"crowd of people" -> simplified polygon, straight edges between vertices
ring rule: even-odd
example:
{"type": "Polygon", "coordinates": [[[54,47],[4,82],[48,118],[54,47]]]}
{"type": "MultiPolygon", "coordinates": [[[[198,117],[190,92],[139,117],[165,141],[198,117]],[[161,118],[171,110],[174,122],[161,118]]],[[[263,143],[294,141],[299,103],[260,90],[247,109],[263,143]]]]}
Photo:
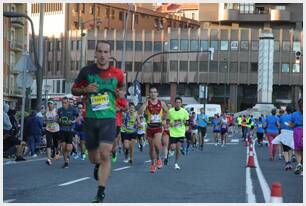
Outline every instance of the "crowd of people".
{"type": "MultiPolygon", "coordinates": [[[[77,103],[72,99],[63,98],[61,108],[55,108],[55,102],[50,99],[47,108],[42,110],[38,113],[32,112],[25,122],[25,126],[31,155],[35,157],[36,147],[39,143],[42,136],[46,135],[47,159],[47,165],[52,166],[54,161],[64,159],[62,168],[68,169],[71,158],[89,159],[94,166],[93,175],[98,182],[98,190],[93,202],[97,203],[102,202],[105,196],[105,190],[108,178],[111,171],[111,162],[116,163],[118,152],[122,152],[124,156],[124,162],[131,165],[136,161],[135,152],[138,144],[139,151],[143,152],[144,146],[148,145],[149,155],[151,162],[149,170],[152,174],[169,164],[169,157],[174,156],[174,170],[180,170],[182,166],[180,159],[182,154],[187,155],[190,150],[196,150],[203,151],[208,124],[212,126],[215,147],[219,144],[223,147],[228,143],[228,134],[234,134],[241,127],[242,137],[245,142],[256,135],[258,145],[262,146],[265,133],[269,143],[269,156],[272,161],[275,157],[276,148],[273,144],[281,144],[283,149],[286,163],[286,170],[290,168],[291,152],[293,148],[298,163],[294,173],[298,174],[302,173],[302,101],[299,102],[300,109],[292,114],[291,108],[287,106],[287,112],[278,117],[275,110],[267,117],[240,116],[235,120],[233,114],[215,114],[213,118],[209,118],[205,113],[203,107],[197,115],[193,110],[187,111],[183,106],[183,100],[178,95],[175,99],[174,105],[168,104],[158,98],[158,89],[152,86],[149,90],[149,95],[139,108],[131,102],[129,103],[125,97],[124,86],[124,76],[122,70],[109,65],[110,53],[110,44],[106,41],[101,41],[96,44],[96,63],[84,67],[80,72],[72,87],[72,94],[76,96],[83,96],[83,102],[77,103]],[[284,141],[290,136],[293,141],[284,141]]],[[[7,136],[13,136],[12,123],[19,125],[14,121],[9,121],[8,117],[4,115],[4,131],[7,136]]],[[[7,147],[13,144],[18,145],[18,149],[22,150],[24,142],[16,141],[19,139],[14,137],[15,142],[11,142],[7,147]]],[[[18,152],[16,160],[24,159],[18,152]]],[[[7,111],[7,105],[3,108],[7,111]]]]}

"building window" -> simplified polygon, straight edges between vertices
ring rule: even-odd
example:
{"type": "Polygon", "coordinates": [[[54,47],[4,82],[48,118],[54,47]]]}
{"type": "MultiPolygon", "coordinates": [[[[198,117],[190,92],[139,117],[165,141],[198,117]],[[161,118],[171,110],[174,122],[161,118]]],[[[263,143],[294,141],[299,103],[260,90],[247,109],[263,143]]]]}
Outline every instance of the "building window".
{"type": "Polygon", "coordinates": [[[279,41],[274,40],[274,51],[279,51],[280,49],[280,45],[279,41]]]}
{"type": "Polygon", "coordinates": [[[180,61],[180,71],[188,71],[188,61],[180,61]]]}
{"type": "Polygon", "coordinates": [[[289,64],[287,63],[283,63],[282,66],[282,72],[285,73],[289,72],[289,64]]]}
{"type": "Polygon", "coordinates": [[[188,40],[184,39],[182,40],[180,40],[180,50],[188,50],[189,46],[189,44],[188,40]]]}
{"type": "Polygon", "coordinates": [[[239,4],[237,3],[225,3],[224,5],[224,9],[235,9],[235,10],[239,9],[239,4]]]}
{"type": "Polygon", "coordinates": [[[199,71],[198,70],[198,65],[199,67],[198,62],[199,61],[190,61],[190,71],[195,72],[199,71]]]}
{"type": "Polygon", "coordinates": [[[214,47],[214,51],[217,51],[218,49],[218,41],[211,41],[211,44],[210,44],[213,49],[214,47]]]}
{"type": "Polygon", "coordinates": [[[241,41],[241,50],[246,50],[244,51],[248,50],[248,41],[241,41]]]}
{"type": "Polygon", "coordinates": [[[134,62],[134,72],[140,70],[141,68],[142,62],[134,62]]]}
{"type": "Polygon", "coordinates": [[[100,16],[101,10],[101,9],[98,5],[97,10],[97,16],[100,16]]]}
{"type": "Polygon", "coordinates": [[[87,65],[90,65],[95,63],[95,61],[92,61],[88,60],[87,63],[87,65]]]}
{"type": "Polygon", "coordinates": [[[227,51],[228,49],[228,41],[221,41],[220,50],[223,51],[227,51]]]}
{"type": "Polygon", "coordinates": [[[162,51],[162,42],[160,41],[155,41],[154,44],[154,51],[162,51]]]}
{"type": "Polygon", "coordinates": [[[62,93],[65,93],[65,80],[62,80],[62,93]]]}
{"type": "Polygon", "coordinates": [[[254,73],[258,72],[258,63],[254,62],[252,62],[251,65],[251,72],[255,72],[254,73]]]}
{"type": "Polygon", "coordinates": [[[144,48],[145,51],[152,51],[152,42],[150,41],[145,41],[144,48]]]}
{"type": "Polygon", "coordinates": [[[178,71],[178,61],[170,61],[170,71],[178,71]]]}
{"type": "Polygon", "coordinates": [[[81,12],[84,13],[85,13],[85,3],[82,3],[82,5],[81,12]]]}
{"type": "Polygon", "coordinates": [[[52,62],[50,61],[48,61],[47,66],[48,72],[51,72],[52,68],[52,62]]]}
{"type": "Polygon", "coordinates": [[[123,21],[123,12],[121,10],[119,13],[119,20],[122,21],[123,21]]]}
{"type": "Polygon", "coordinates": [[[290,42],[288,41],[283,41],[282,48],[283,51],[290,51],[290,42]]]}
{"type": "Polygon", "coordinates": [[[286,6],[282,5],[278,5],[274,7],[276,8],[274,9],[281,10],[286,10],[286,6]]]}
{"type": "Polygon", "coordinates": [[[238,50],[239,44],[239,42],[237,41],[231,41],[231,50],[236,51],[234,50],[238,50]]]}
{"type": "Polygon", "coordinates": [[[251,50],[256,51],[258,51],[259,47],[259,42],[257,41],[252,41],[251,44],[251,50]]]}
{"type": "Polygon", "coordinates": [[[199,48],[198,40],[191,40],[190,43],[190,48],[192,51],[196,51],[200,49],[199,48]]]}
{"type": "Polygon", "coordinates": [[[250,13],[250,14],[254,13],[254,4],[250,3],[242,3],[244,4],[239,4],[239,7],[240,13],[250,13]]]}
{"type": "Polygon", "coordinates": [[[81,40],[77,40],[77,44],[76,48],[78,51],[81,47],[81,40]]]}
{"type": "Polygon", "coordinates": [[[53,42],[51,41],[49,41],[48,49],[49,53],[51,51],[53,51],[53,42]]]}
{"type": "Polygon", "coordinates": [[[205,51],[208,50],[208,41],[206,40],[201,40],[200,42],[201,46],[200,44],[201,50],[201,51],[205,51]]]}
{"type": "Polygon", "coordinates": [[[113,8],[112,11],[111,18],[114,19],[115,19],[115,10],[113,8]]]}
{"type": "Polygon", "coordinates": [[[219,72],[222,73],[228,73],[228,66],[227,62],[220,62],[219,68],[219,72]]]}
{"type": "Polygon", "coordinates": [[[126,62],[125,65],[125,69],[126,71],[130,71],[131,73],[132,69],[132,62],[126,62]]]}
{"type": "Polygon", "coordinates": [[[135,41],[135,51],[142,51],[142,43],[143,45],[142,41],[135,41]]]}
{"type": "Polygon", "coordinates": [[[200,72],[208,72],[208,62],[206,61],[200,61],[200,72]]]}
{"type": "Polygon", "coordinates": [[[216,61],[210,61],[210,63],[209,68],[210,66],[209,71],[212,72],[218,72],[218,62],[216,61]]]}
{"type": "Polygon", "coordinates": [[[293,64],[292,66],[293,66],[292,68],[292,72],[295,73],[300,73],[300,64],[293,64]]]}
{"type": "Polygon", "coordinates": [[[90,14],[94,14],[94,7],[92,6],[90,6],[89,10],[90,8],[90,14]]]}
{"type": "Polygon", "coordinates": [[[195,13],[192,13],[192,19],[195,20],[195,13]]]}
{"type": "Polygon", "coordinates": [[[237,73],[238,71],[238,63],[236,62],[230,62],[230,66],[229,71],[231,73],[237,73]]]}
{"type": "Polygon", "coordinates": [[[153,72],[161,72],[162,70],[162,62],[153,62],[153,72]]]}
{"type": "Polygon", "coordinates": [[[123,50],[123,41],[116,41],[116,50],[123,50]]]}
{"type": "Polygon", "coordinates": [[[243,73],[247,73],[248,71],[248,62],[240,62],[240,72],[243,73]]]}
{"type": "Polygon", "coordinates": [[[294,41],[293,44],[293,50],[294,52],[299,51],[301,51],[300,42],[296,41],[294,41]]]}
{"type": "Polygon", "coordinates": [[[70,43],[71,50],[75,50],[74,43],[73,39],[72,41],[71,39],[71,45],[70,43]]]}
{"type": "Polygon", "coordinates": [[[126,41],[126,50],[128,51],[132,51],[133,49],[133,42],[131,41],[126,41]]]}
{"type": "Polygon", "coordinates": [[[116,66],[117,68],[121,68],[122,66],[122,62],[121,61],[117,61],[116,66]]]}
{"type": "Polygon", "coordinates": [[[60,80],[57,80],[56,83],[56,93],[60,93],[60,82],[61,84],[60,80]]]}
{"type": "Polygon", "coordinates": [[[60,71],[61,63],[60,61],[57,61],[57,65],[56,70],[58,73],[60,71]]]}
{"type": "Polygon", "coordinates": [[[274,73],[278,73],[279,71],[279,63],[274,63],[273,66],[273,71],[274,73]]]}
{"type": "Polygon", "coordinates": [[[173,50],[178,50],[179,46],[178,48],[178,40],[176,39],[171,39],[170,42],[170,49],[173,50]]]}
{"type": "Polygon", "coordinates": [[[139,16],[137,15],[135,15],[135,23],[138,24],[138,22],[139,16]]]}
{"type": "Polygon", "coordinates": [[[168,41],[164,41],[166,42],[163,42],[163,51],[169,51],[169,45],[168,41]]]}
{"type": "Polygon", "coordinates": [[[88,40],[88,45],[87,43],[88,50],[94,50],[95,48],[95,40],[88,40]]]}
{"type": "Polygon", "coordinates": [[[62,41],[57,41],[57,50],[60,51],[62,50],[62,41]]]}

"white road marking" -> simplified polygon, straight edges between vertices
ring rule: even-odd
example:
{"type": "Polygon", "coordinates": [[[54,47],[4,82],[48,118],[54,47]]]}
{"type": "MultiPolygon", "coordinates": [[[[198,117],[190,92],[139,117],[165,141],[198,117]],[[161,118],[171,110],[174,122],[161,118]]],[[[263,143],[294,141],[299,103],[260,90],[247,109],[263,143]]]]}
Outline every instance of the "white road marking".
{"type": "Polygon", "coordinates": [[[209,142],[209,139],[204,139],[204,142],[209,142]]]}
{"type": "Polygon", "coordinates": [[[58,185],[59,186],[65,186],[76,183],[82,181],[89,179],[91,178],[89,177],[85,177],[83,178],[82,178],[71,181],[58,185]]]}
{"type": "Polygon", "coordinates": [[[269,186],[262,172],[258,162],[255,148],[255,143],[253,142],[254,159],[255,164],[256,168],[257,178],[258,176],[259,181],[263,194],[265,201],[265,202],[269,202],[270,200],[270,195],[271,191],[269,186]]]}
{"type": "Polygon", "coordinates": [[[231,142],[234,143],[238,143],[239,141],[239,139],[232,139],[231,142]]]}
{"type": "Polygon", "coordinates": [[[9,200],[5,200],[2,202],[6,203],[10,203],[16,201],[16,199],[7,199],[9,200]]]}
{"type": "MultiPolygon", "coordinates": [[[[248,203],[256,203],[256,198],[253,190],[253,186],[251,177],[250,168],[248,167],[246,167],[246,189],[247,199],[248,203]]],[[[248,148],[247,146],[247,162],[248,160],[249,146],[248,148]]]]}
{"type": "MultiPolygon", "coordinates": [[[[238,143],[227,143],[224,145],[236,145],[240,143],[238,143]]],[[[211,145],[214,145],[216,143],[210,142],[205,144],[211,145]]],[[[220,143],[217,144],[220,145],[220,143]]]]}
{"type": "Polygon", "coordinates": [[[40,158],[38,159],[28,159],[25,161],[17,161],[19,162],[13,161],[8,161],[3,164],[5,165],[20,164],[23,163],[32,162],[44,160],[47,160],[47,158],[40,158]]]}
{"type": "Polygon", "coordinates": [[[114,171],[118,171],[130,168],[130,166],[125,166],[127,167],[123,167],[112,170],[114,171]]]}
{"type": "Polygon", "coordinates": [[[147,163],[151,162],[151,160],[147,160],[147,161],[144,162],[147,163]]]}

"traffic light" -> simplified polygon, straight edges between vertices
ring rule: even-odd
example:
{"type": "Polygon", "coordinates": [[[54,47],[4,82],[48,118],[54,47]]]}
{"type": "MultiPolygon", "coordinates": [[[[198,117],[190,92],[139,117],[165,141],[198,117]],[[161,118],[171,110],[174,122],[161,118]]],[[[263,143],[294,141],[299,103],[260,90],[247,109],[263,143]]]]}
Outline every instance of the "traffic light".
{"type": "Polygon", "coordinates": [[[295,55],[296,59],[296,64],[299,64],[300,63],[300,59],[302,54],[301,51],[296,51],[295,55]]]}

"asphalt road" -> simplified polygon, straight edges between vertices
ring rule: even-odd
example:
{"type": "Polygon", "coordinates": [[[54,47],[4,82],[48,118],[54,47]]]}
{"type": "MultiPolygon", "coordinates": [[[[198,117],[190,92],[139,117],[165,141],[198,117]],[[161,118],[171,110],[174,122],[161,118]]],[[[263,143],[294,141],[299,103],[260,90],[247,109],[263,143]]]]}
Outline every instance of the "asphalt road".
{"type": "MultiPolygon", "coordinates": [[[[181,171],[174,170],[174,162],[172,158],[167,165],[152,175],[149,171],[149,164],[148,147],[145,147],[143,153],[136,151],[135,160],[132,166],[123,162],[123,155],[119,154],[118,161],[112,165],[112,172],[107,186],[105,202],[112,203],[241,203],[254,202],[262,203],[269,202],[271,183],[277,181],[282,184],[283,201],[291,203],[303,203],[303,177],[283,170],[284,160],[269,161],[267,147],[255,147],[255,158],[258,163],[257,168],[246,168],[247,152],[247,147],[244,147],[239,136],[235,135],[229,139],[230,144],[224,147],[214,145],[211,138],[211,132],[209,131],[204,151],[191,151],[188,155],[182,156],[180,161],[181,171]]],[[[62,169],[63,160],[59,160],[51,166],[46,165],[44,156],[23,162],[4,162],[3,173],[3,190],[4,202],[25,203],[89,203],[96,194],[97,184],[92,175],[93,167],[88,160],[72,160],[68,169],[62,169]]]]}

